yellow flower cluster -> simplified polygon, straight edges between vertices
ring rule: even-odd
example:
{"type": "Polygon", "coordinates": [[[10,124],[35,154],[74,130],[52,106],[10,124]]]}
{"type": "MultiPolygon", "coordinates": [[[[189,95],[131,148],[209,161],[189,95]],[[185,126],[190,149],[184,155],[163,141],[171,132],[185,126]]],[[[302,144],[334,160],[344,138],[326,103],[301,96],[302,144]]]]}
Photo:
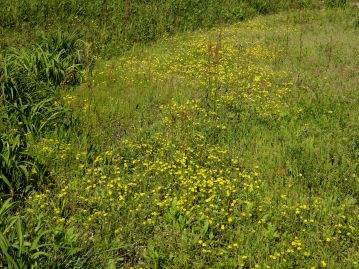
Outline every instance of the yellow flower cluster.
{"type": "MultiPolygon", "coordinates": [[[[251,28],[252,33],[262,32],[262,25],[253,23],[246,26],[238,25],[221,29],[215,29],[208,33],[197,33],[179,37],[175,37],[167,41],[170,45],[166,48],[158,47],[152,48],[156,52],[137,55],[127,55],[119,59],[116,69],[129,84],[140,83],[153,83],[157,85],[173,84],[205,89],[212,93],[221,95],[220,101],[230,104],[238,109],[245,105],[251,107],[262,116],[268,116],[281,113],[286,106],[284,99],[292,87],[288,81],[286,73],[270,67],[269,63],[273,62],[281,52],[280,48],[275,50],[265,45],[261,41],[253,40],[253,36],[249,35],[243,29],[251,28]]],[[[280,32],[285,29],[276,29],[280,32]]]]}

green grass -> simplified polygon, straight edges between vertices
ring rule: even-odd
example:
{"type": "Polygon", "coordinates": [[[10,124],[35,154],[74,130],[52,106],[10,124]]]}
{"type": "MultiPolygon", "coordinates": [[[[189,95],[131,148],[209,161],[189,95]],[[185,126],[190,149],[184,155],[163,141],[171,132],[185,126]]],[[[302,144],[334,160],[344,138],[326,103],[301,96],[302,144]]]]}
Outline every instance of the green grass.
{"type": "Polygon", "coordinates": [[[173,0],[161,1],[121,0],[117,1],[99,0],[94,1],[74,0],[59,1],[49,0],[44,1],[34,0],[17,1],[3,0],[0,4],[1,13],[0,18],[0,34],[4,37],[0,41],[0,51],[34,42],[43,33],[51,33],[60,29],[64,31],[75,32],[86,41],[89,50],[108,58],[115,55],[119,55],[132,47],[135,43],[147,43],[158,39],[164,35],[185,31],[191,31],[195,29],[212,27],[219,24],[231,23],[250,18],[257,14],[267,14],[290,8],[299,8],[303,7],[310,8],[318,7],[324,5],[319,1],[296,0],[292,1],[276,0],[227,0],[223,1],[209,0],[173,0]]]}
{"type": "MultiPolygon", "coordinates": [[[[107,268],[357,268],[359,257],[359,141],[358,103],[359,99],[358,54],[358,11],[353,9],[340,10],[305,10],[260,17],[241,23],[166,37],[150,45],[138,44],[121,56],[106,60],[98,60],[92,72],[85,74],[85,81],[75,90],[61,92],[60,102],[72,111],[77,124],[66,131],[47,133],[29,147],[32,156],[48,168],[53,182],[32,193],[21,208],[22,218],[33,239],[41,235],[41,243],[47,242],[46,255],[36,259],[39,267],[107,268]],[[39,230],[49,231],[43,236],[39,230]]],[[[16,248],[10,250],[17,255],[16,248]]]]}

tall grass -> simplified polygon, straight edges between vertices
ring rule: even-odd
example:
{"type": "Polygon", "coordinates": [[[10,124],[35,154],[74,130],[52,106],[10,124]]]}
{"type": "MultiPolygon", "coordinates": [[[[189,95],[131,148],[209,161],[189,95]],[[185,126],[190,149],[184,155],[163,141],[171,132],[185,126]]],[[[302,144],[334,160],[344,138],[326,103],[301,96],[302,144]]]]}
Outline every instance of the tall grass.
{"type": "Polygon", "coordinates": [[[47,256],[48,254],[42,250],[49,245],[42,242],[46,232],[40,230],[42,227],[38,227],[35,231],[35,236],[29,240],[30,231],[26,231],[22,220],[19,215],[9,215],[16,205],[9,199],[0,205],[0,257],[0,266],[7,266],[7,268],[12,268],[17,269],[24,268],[28,268],[28,265],[39,266],[39,265],[36,261],[42,256],[47,256]]]}
{"type": "Polygon", "coordinates": [[[8,194],[13,197],[25,194],[33,188],[42,184],[45,178],[46,170],[28,151],[29,141],[38,139],[46,133],[59,127],[66,118],[71,117],[71,113],[56,102],[59,87],[71,86],[79,84],[81,80],[80,72],[85,66],[87,59],[82,49],[83,42],[73,34],[59,32],[54,36],[44,37],[40,44],[24,49],[12,50],[6,54],[0,69],[1,107],[1,122],[4,130],[1,134],[0,153],[0,190],[2,194],[8,194]]]}
{"type": "Polygon", "coordinates": [[[76,257],[83,249],[79,247],[78,238],[78,234],[72,229],[67,229],[57,228],[47,229],[41,215],[34,217],[35,222],[29,225],[22,215],[16,213],[16,210],[19,206],[18,202],[13,202],[10,198],[2,202],[0,199],[0,268],[20,269],[35,268],[81,268],[86,258],[80,258],[76,257]]]}
{"type": "Polygon", "coordinates": [[[54,229],[44,230],[41,216],[37,216],[38,221],[36,226],[28,227],[20,214],[15,214],[15,209],[19,208],[18,201],[16,205],[12,200],[23,200],[30,192],[43,186],[50,177],[48,167],[34,153],[30,151],[30,147],[49,132],[60,132],[66,129],[66,125],[72,124],[72,112],[60,104],[59,96],[60,90],[79,84],[82,78],[81,71],[90,65],[91,61],[85,49],[85,45],[76,35],[57,31],[56,35],[43,37],[40,43],[24,49],[11,49],[0,62],[0,142],[0,267],[13,268],[30,268],[46,267],[42,262],[51,260],[51,266],[66,264],[70,267],[68,259],[81,249],[73,246],[78,237],[74,231],[63,231],[54,229]],[[46,252],[50,250],[54,253],[60,252],[62,255],[52,257],[46,252]],[[4,201],[8,197],[12,197],[4,201]]]}
{"type": "MultiPolygon", "coordinates": [[[[256,14],[266,14],[290,8],[311,7],[317,7],[321,5],[321,1],[296,0],[292,1],[276,0],[271,1],[267,0],[226,0],[222,1],[212,0],[174,0],[162,1],[152,0],[148,1],[136,0],[122,0],[118,1],[98,0],[94,1],[72,0],[61,1],[49,0],[43,1],[35,0],[15,1],[5,0],[0,2],[0,26],[6,29],[11,28],[30,36],[35,36],[34,26],[39,30],[53,31],[59,28],[67,31],[77,29],[93,46],[94,50],[106,56],[119,54],[132,47],[134,43],[153,41],[166,34],[171,34],[181,31],[189,31],[200,28],[210,27],[222,23],[229,23],[246,19],[256,14]]],[[[4,46],[7,46],[4,39],[4,46]]]]}

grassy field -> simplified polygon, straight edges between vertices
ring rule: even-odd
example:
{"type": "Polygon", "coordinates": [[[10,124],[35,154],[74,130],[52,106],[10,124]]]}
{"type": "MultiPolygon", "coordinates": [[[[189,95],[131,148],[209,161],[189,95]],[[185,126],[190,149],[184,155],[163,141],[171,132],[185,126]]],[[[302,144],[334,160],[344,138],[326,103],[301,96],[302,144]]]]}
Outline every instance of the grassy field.
{"type": "MultiPolygon", "coordinates": [[[[111,59],[97,58],[94,67],[86,52],[79,59],[73,51],[86,45],[75,41],[62,66],[54,65],[41,79],[50,88],[60,85],[60,91],[39,91],[44,84],[33,86],[38,94],[57,96],[40,113],[56,109],[61,120],[47,121],[43,119],[30,130],[26,121],[3,120],[1,128],[3,134],[11,122],[11,129],[27,142],[11,149],[34,159],[30,179],[41,179],[41,184],[29,192],[27,198],[13,204],[4,194],[0,212],[0,266],[11,268],[182,268],[359,268],[359,77],[359,12],[353,8],[346,9],[294,10],[272,15],[260,16],[245,22],[165,36],[150,44],[138,43],[124,53],[111,53],[111,59]],[[39,167],[46,167],[46,173],[39,178],[39,167]],[[77,74],[82,74],[81,85],[77,74]]],[[[22,157],[17,173],[29,168],[26,157],[22,157]]],[[[0,189],[14,195],[15,188],[6,185],[0,189]]],[[[42,50],[56,56],[57,50],[43,46],[42,50]]],[[[4,119],[12,114],[1,111],[4,119]]],[[[15,115],[34,115],[32,111],[15,115]]],[[[12,83],[5,80],[3,88],[12,83]]]]}

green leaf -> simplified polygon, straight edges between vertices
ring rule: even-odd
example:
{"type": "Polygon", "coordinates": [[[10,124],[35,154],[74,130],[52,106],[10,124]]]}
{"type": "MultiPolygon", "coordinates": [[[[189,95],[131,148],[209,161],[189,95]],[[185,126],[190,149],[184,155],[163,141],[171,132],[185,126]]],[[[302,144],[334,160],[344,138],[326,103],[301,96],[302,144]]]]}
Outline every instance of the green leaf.
{"type": "Polygon", "coordinates": [[[12,268],[11,265],[12,265],[14,269],[18,269],[18,266],[14,259],[11,256],[8,251],[9,249],[10,244],[9,243],[1,231],[0,232],[0,247],[2,254],[6,257],[8,265],[10,265],[10,268],[12,268]]]}
{"type": "Polygon", "coordinates": [[[31,255],[31,258],[35,260],[36,259],[41,256],[47,256],[48,258],[49,254],[43,251],[39,251],[31,255]]]}
{"type": "Polygon", "coordinates": [[[30,249],[31,251],[39,249],[44,246],[50,245],[48,244],[38,244],[41,238],[46,234],[52,231],[50,230],[46,230],[48,231],[45,231],[41,233],[31,242],[31,246],[30,249]]]}
{"type": "Polygon", "coordinates": [[[106,267],[106,269],[116,269],[116,264],[114,260],[112,259],[110,259],[107,264],[106,267]]]}
{"type": "Polygon", "coordinates": [[[23,249],[23,245],[24,241],[22,225],[21,219],[18,215],[18,217],[16,217],[17,223],[17,231],[19,243],[19,251],[18,256],[21,257],[23,249]]]}
{"type": "Polygon", "coordinates": [[[13,200],[10,198],[6,200],[2,205],[0,209],[0,219],[3,219],[3,215],[12,207],[14,203],[10,202],[13,200]]]}
{"type": "Polygon", "coordinates": [[[13,189],[13,187],[9,181],[6,177],[5,175],[1,174],[1,178],[9,188],[10,190],[11,193],[13,189]]]}

